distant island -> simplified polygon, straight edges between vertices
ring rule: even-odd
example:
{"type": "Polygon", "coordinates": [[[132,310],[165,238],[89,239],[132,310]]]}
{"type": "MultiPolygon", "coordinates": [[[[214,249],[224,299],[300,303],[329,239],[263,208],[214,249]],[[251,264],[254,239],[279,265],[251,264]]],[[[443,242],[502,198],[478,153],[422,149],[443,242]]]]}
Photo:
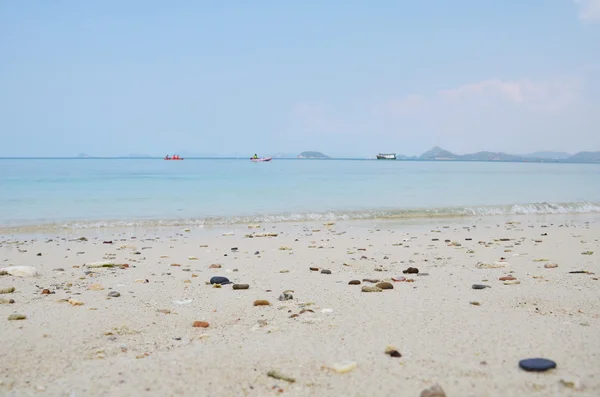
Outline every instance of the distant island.
{"type": "Polygon", "coordinates": [[[296,157],[299,159],[330,159],[330,157],[320,152],[312,151],[306,151],[301,153],[296,157]]]}
{"type": "Polygon", "coordinates": [[[494,152],[484,151],[468,154],[458,155],[437,146],[419,156],[408,157],[400,155],[396,155],[398,159],[405,160],[440,161],[492,161],[515,162],[556,162],[579,163],[591,163],[600,162],[600,151],[585,151],[577,153],[573,155],[563,152],[538,152],[525,155],[516,155],[499,152],[494,152]]]}

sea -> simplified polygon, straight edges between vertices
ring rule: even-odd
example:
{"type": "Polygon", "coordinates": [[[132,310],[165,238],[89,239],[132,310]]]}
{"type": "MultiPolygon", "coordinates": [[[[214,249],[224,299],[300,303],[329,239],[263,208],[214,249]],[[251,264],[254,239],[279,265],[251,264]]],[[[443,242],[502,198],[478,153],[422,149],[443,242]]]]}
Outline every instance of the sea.
{"type": "Polygon", "coordinates": [[[0,159],[0,228],[34,227],[91,228],[123,226],[218,225],[244,223],[275,222],[328,221],[359,219],[408,219],[504,215],[512,216],[542,214],[583,214],[600,212],[600,164],[528,163],[493,162],[277,159],[263,163],[253,163],[246,159],[186,159],[182,161],[165,161],[161,159],[0,159]]]}

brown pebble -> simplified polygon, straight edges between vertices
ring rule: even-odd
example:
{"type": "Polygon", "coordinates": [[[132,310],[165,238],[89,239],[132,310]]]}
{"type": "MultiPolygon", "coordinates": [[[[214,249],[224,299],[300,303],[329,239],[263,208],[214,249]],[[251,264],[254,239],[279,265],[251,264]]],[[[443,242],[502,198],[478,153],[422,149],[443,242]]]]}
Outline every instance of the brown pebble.
{"type": "Polygon", "coordinates": [[[359,280],[352,280],[347,284],[352,285],[360,285],[361,283],[361,281],[359,280]]]}
{"type": "Polygon", "coordinates": [[[221,268],[221,265],[219,264],[212,264],[208,267],[211,269],[216,269],[221,268]]]}
{"type": "Polygon", "coordinates": [[[8,288],[4,288],[0,289],[0,294],[7,294],[12,293],[16,290],[15,289],[14,287],[6,287],[8,288]]]}
{"type": "Polygon", "coordinates": [[[401,353],[394,347],[392,346],[387,346],[385,350],[385,354],[389,355],[389,356],[397,358],[402,357],[401,353]]]}
{"type": "Polygon", "coordinates": [[[547,263],[549,264],[545,264],[544,267],[547,268],[555,268],[559,266],[557,264],[547,263]]]}
{"type": "Polygon", "coordinates": [[[418,268],[410,267],[403,271],[404,274],[418,274],[419,272],[418,268]]]}
{"type": "Polygon", "coordinates": [[[12,314],[8,316],[8,319],[9,321],[24,320],[27,318],[25,315],[19,314],[12,314]]]}
{"type": "Polygon", "coordinates": [[[366,278],[362,280],[364,282],[377,283],[381,281],[378,279],[372,279],[366,278]]]}
{"type": "Polygon", "coordinates": [[[193,323],[193,327],[198,328],[207,328],[209,327],[209,323],[204,321],[194,321],[193,323]]]}
{"type": "Polygon", "coordinates": [[[172,264],[169,266],[174,267],[179,267],[182,265],[178,264],[172,264]]]}
{"type": "Polygon", "coordinates": [[[509,281],[516,280],[516,278],[512,276],[503,276],[505,277],[500,277],[499,280],[502,281],[509,281]]]}
{"type": "Polygon", "coordinates": [[[310,267],[309,269],[312,271],[319,271],[319,268],[315,267],[310,267]]]}
{"type": "Polygon", "coordinates": [[[269,301],[267,300],[255,300],[253,304],[255,306],[266,306],[271,305],[269,301]]]}
{"type": "Polygon", "coordinates": [[[231,287],[235,290],[244,290],[249,289],[249,285],[247,284],[235,284],[231,287]]]}
{"type": "Polygon", "coordinates": [[[377,283],[376,286],[377,287],[383,290],[393,289],[394,288],[392,284],[388,282],[379,282],[381,283],[377,283]]]}
{"type": "Polygon", "coordinates": [[[47,295],[51,294],[51,291],[48,289],[43,289],[41,293],[42,294],[47,295]]]}
{"type": "Polygon", "coordinates": [[[423,390],[420,395],[420,397],[446,397],[446,395],[444,391],[440,386],[436,384],[427,389],[423,390]]]}

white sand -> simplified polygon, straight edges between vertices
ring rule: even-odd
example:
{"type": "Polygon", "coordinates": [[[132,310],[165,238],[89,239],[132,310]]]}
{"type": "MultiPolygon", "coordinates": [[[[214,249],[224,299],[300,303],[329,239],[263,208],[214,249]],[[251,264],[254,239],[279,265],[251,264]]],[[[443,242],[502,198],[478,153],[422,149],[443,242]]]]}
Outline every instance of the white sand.
{"type": "Polygon", "coordinates": [[[600,396],[600,225],[581,216],[571,221],[564,218],[516,218],[521,224],[505,224],[506,219],[448,221],[436,220],[410,226],[385,222],[370,224],[348,222],[326,227],[322,223],[265,225],[260,230],[241,225],[223,230],[135,230],[136,240],[130,230],[83,231],[66,239],[24,241],[21,237],[0,236],[0,266],[34,266],[41,275],[34,277],[0,276],[0,288],[16,287],[16,292],[0,295],[0,300],[15,299],[15,304],[0,303],[0,395],[123,396],[265,396],[281,394],[291,396],[419,396],[421,390],[439,382],[448,397],[523,396],[600,396]],[[361,286],[348,285],[348,280],[370,278],[387,279],[396,275],[414,279],[414,283],[394,282],[394,289],[376,293],[361,292],[361,286]],[[558,367],[543,374],[519,370],[518,361],[532,356],[556,360],[558,367]],[[211,276],[225,276],[234,282],[251,284],[249,290],[233,290],[231,284],[218,289],[206,284],[211,276]],[[356,362],[357,368],[341,375],[325,367],[345,361],[356,362]],[[89,268],[83,264],[97,262],[129,263],[128,269],[89,268]],[[274,369],[297,380],[294,384],[268,377],[266,372],[274,369]],[[505,256],[506,268],[479,269],[477,262],[492,264],[505,256]],[[383,353],[387,345],[394,345],[403,356],[395,359],[383,353]],[[246,233],[279,232],[278,237],[244,238],[246,233]],[[497,278],[510,274],[521,283],[507,286],[497,278]],[[293,290],[293,301],[280,302],[277,297],[285,290],[293,290]],[[409,266],[417,267],[425,276],[401,274],[409,266]],[[253,307],[255,299],[268,299],[272,306],[253,307]],[[332,270],[330,275],[309,271],[310,266],[332,270]],[[191,327],[198,320],[210,322],[208,329],[191,327]],[[26,314],[26,320],[8,321],[10,314],[26,314]],[[481,291],[470,288],[475,282],[492,286],[481,291]],[[85,302],[81,307],[66,302],[70,298],[85,302]],[[105,290],[87,290],[90,284],[100,284],[105,290]],[[290,319],[304,307],[314,310],[290,319]],[[586,270],[597,274],[568,274],[576,270],[586,270]],[[118,298],[106,298],[110,291],[121,292],[118,298]],[[222,269],[209,269],[210,264],[222,264],[222,269]],[[545,263],[556,263],[557,268],[544,268],[545,263]],[[457,241],[461,246],[448,245],[445,240],[457,241]],[[84,235],[89,241],[71,240],[84,235]],[[54,294],[40,294],[45,287],[54,294]],[[103,240],[114,240],[112,245],[102,244],[103,240]],[[102,258],[115,253],[115,259],[102,258]]]}

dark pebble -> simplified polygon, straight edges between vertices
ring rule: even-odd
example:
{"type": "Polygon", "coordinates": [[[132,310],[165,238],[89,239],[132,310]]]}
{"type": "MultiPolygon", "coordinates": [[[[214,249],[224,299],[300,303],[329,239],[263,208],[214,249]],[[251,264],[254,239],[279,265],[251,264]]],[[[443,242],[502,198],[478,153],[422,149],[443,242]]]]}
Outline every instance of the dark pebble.
{"type": "Polygon", "coordinates": [[[244,290],[249,289],[249,285],[247,284],[235,284],[231,287],[235,290],[244,290]]]}
{"type": "Polygon", "coordinates": [[[557,364],[554,361],[542,358],[533,358],[531,359],[526,359],[519,361],[519,367],[526,371],[532,371],[541,372],[556,368],[557,364]]]}
{"type": "Polygon", "coordinates": [[[38,253],[37,256],[42,256],[42,253],[38,253]]]}
{"type": "Polygon", "coordinates": [[[481,289],[490,288],[490,286],[479,284],[473,284],[472,287],[472,289],[477,289],[475,290],[481,289]]]}
{"type": "Polygon", "coordinates": [[[322,269],[321,272],[321,274],[331,274],[331,271],[327,269],[322,269]]]}
{"type": "Polygon", "coordinates": [[[352,280],[347,284],[352,285],[360,285],[361,283],[361,281],[359,280],[352,280]]]}
{"type": "Polygon", "coordinates": [[[115,291],[110,291],[108,294],[109,297],[113,297],[114,298],[119,297],[122,295],[119,292],[115,291]]]}
{"type": "Polygon", "coordinates": [[[418,268],[410,267],[402,272],[405,274],[418,274],[419,272],[418,268]]]}
{"type": "Polygon", "coordinates": [[[255,255],[259,255],[260,253],[261,252],[257,251],[253,254],[255,255]]]}
{"type": "Polygon", "coordinates": [[[233,247],[232,246],[231,251],[234,252],[238,251],[238,247],[233,247]]]}
{"type": "Polygon", "coordinates": [[[224,285],[229,284],[231,283],[228,278],[219,276],[215,276],[210,279],[210,284],[217,284],[224,285]]]}

